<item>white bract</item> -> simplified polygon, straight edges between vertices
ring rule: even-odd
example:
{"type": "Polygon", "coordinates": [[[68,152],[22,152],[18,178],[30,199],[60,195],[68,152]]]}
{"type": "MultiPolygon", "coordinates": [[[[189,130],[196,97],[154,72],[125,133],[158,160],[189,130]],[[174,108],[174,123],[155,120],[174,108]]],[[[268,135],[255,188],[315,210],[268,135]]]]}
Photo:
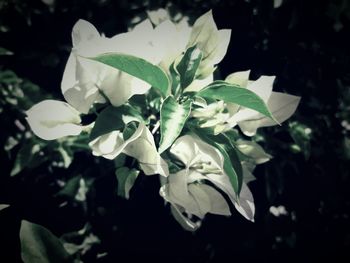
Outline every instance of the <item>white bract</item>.
{"type": "Polygon", "coordinates": [[[39,137],[45,140],[53,140],[70,135],[79,135],[84,127],[80,125],[81,119],[78,111],[77,111],[68,104],[64,102],[53,100],[45,100],[37,104],[32,107],[26,112],[27,116],[26,118],[33,132],[39,137]]]}
{"type": "Polygon", "coordinates": [[[92,149],[95,156],[100,156],[112,160],[116,158],[119,154],[123,153],[136,159],[139,163],[141,168],[146,175],[159,174],[163,176],[168,176],[168,165],[160,156],[156,148],[153,136],[146,126],[140,122],[138,128],[130,138],[124,140],[122,131],[113,131],[107,134],[100,136],[89,143],[89,144],[92,149]]]}
{"type": "Polygon", "coordinates": [[[199,18],[196,21],[193,26],[187,48],[192,46],[196,44],[197,46],[203,53],[202,61],[201,61],[198,74],[201,79],[205,78],[211,74],[212,74],[215,69],[215,65],[219,63],[224,57],[227,51],[228,46],[230,41],[231,30],[227,29],[218,30],[218,29],[213,18],[212,11],[210,10],[199,18]]]}
{"type": "Polygon", "coordinates": [[[207,180],[223,191],[241,214],[248,219],[254,221],[254,210],[255,212],[253,197],[245,182],[243,183],[241,192],[238,199],[223,167],[223,157],[217,149],[201,140],[197,137],[193,135],[186,135],[177,139],[171,148],[170,152],[179,160],[182,162],[185,168],[174,174],[169,175],[167,183],[162,186],[160,193],[173,207],[173,212],[176,219],[182,219],[181,224],[186,226],[190,229],[195,230],[199,225],[191,220],[191,215],[194,215],[201,219],[208,213],[223,215],[230,215],[230,209],[222,194],[213,187],[203,183],[202,180],[207,180]],[[186,217],[183,213],[187,213],[186,217]]]}
{"type": "Polygon", "coordinates": [[[133,31],[126,33],[119,34],[111,38],[100,35],[94,26],[85,20],[79,20],[73,28],[72,35],[73,48],[68,60],[64,73],[61,85],[62,92],[66,100],[79,111],[83,113],[88,113],[91,106],[94,102],[104,102],[107,98],[113,106],[118,106],[123,105],[130,97],[136,94],[144,94],[149,90],[150,86],[149,84],[124,72],[118,70],[98,62],[87,59],[87,57],[94,57],[106,53],[116,52],[136,56],[147,60],[154,63],[159,63],[159,56],[154,48],[151,44],[151,38],[153,34],[153,28],[149,20],[147,20],[136,26],[133,31]]]}

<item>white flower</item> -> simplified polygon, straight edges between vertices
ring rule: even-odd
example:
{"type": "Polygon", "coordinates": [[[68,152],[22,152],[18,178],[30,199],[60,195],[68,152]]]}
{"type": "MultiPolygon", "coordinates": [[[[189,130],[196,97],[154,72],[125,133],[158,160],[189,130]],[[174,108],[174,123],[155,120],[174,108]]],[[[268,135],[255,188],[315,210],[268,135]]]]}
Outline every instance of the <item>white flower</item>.
{"type": "Polygon", "coordinates": [[[197,19],[193,26],[193,27],[187,47],[190,47],[196,44],[199,49],[203,52],[203,57],[199,67],[200,78],[204,78],[211,74],[215,69],[215,65],[219,63],[224,57],[227,51],[230,39],[231,34],[231,30],[226,29],[218,30],[212,15],[212,11],[211,10],[206,13],[197,19]]]}
{"type": "Polygon", "coordinates": [[[224,215],[230,215],[230,209],[222,194],[213,187],[201,182],[203,180],[207,180],[223,191],[229,198],[239,212],[245,217],[250,220],[254,221],[254,204],[253,197],[245,182],[243,183],[241,193],[238,199],[230,182],[228,177],[224,171],[223,164],[223,157],[217,149],[192,135],[186,135],[177,139],[171,148],[170,152],[185,165],[185,169],[181,170],[174,174],[169,175],[167,183],[161,187],[160,193],[164,199],[171,203],[174,216],[180,223],[188,229],[194,230],[200,226],[191,220],[191,215],[194,215],[201,219],[208,213],[224,215]],[[184,212],[189,216],[185,217],[184,212]]]}
{"type": "Polygon", "coordinates": [[[89,144],[93,151],[93,155],[98,156],[103,156],[103,157],[111,160],[117,157],[121,152],[138,160],[141,168],[146,175],[159,174],[163,176],[169,176],[168,167],[165,161],[160,156],[156,148],[153,136],[146,126],[140,122],[138,127],[134,134],[128,139],[124,140],[122,132],[118,131],[113,131],[107,134],[100,136],[89,143],[89,144]]]}
{"type": "Polygon", "coordinates": [[[264,127],[273,126],[286,120],[292,116],[296,109],[300,101],[300,97],[278,92],[273,92],[272,90],[275,77],[273,76],[262,76],[256,81],[248,81],[249,71],[244,71],[231,74],[226,79],[226,81],[232,84],[240,85],[257,94],[267,105],[270,111],[278,123],[252,109],[244,108],[237,105],[232,105],[229,111],[232,116],[227,122],[229,123],[228,127],[233,127],[237,124],[245,135],[250,136],[254,135],[259,127],[264,127]]]}
{"type": "Polygon", "coordinates": [[[79,20],[73,28],[72,35],[73,48],[68,60],[64,73],[61,85],[62,92],[66,100],[79,111],[83,113],[87,113],[94,102],[104,102],[106,97],[114,106],[119,106],[125,103],[129,98],[135,94],[143,94],[149,90],[150,86],[149,84],[124,72],[118,70],[98,62],[87,59],[84,57],[92,57],[111,52],[117,52],[132,55],[143,58],[153,63],[159,63],[159,56],[150,43],[153,32],[153,28],[149,20],[147,20],[136,26],[133,31],[117,35],[111,38],[100,35],[94,26],[85,20],[79,20]]]}
{"type": "Polygon", "coordinates": [[[64,102],[53,100],[46,100],[34,105],[26,112],[27,116],[27,120],[33,132],[39,137],[45,140],[52,140],[71,135],[79,135],[84,127],[80,125],[81,119],[78,112],[68,104],[64,102]]]}

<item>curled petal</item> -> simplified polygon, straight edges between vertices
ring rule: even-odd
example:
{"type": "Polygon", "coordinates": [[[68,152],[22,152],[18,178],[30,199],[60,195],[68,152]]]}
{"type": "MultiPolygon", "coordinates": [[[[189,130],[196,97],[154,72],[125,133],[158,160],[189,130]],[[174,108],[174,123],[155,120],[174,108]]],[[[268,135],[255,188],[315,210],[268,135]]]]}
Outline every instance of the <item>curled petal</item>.
{"type": "Polygon", "coordinates": [[[142,169],[146,175],[157,174],[164,176],[168,176],[169,173],[167,163],[162,159],[157,151],[152,134],[143,123],[139,123],[139,126],[132,136],[126,140],[123,139],[122,133],[118,131],[114,131],[104,135],[100,136],[89,143],[90,146],[93,150],[93,154],[97,156],[102,156],[105,158],[112,160],[122,153],[137,159],[142,169]]]}
{"type": "Polygon", "coordinates": [[[82,126],[80,124],[81,120],[78,112],[68,104],[64,102],[52,100],[45,100],[35,105],[26,112],[27,116],[27,120],[31,128],[36,135],[41,138],[45,140],[52,140],[71,135],[76,135],[80,134],[82,130],[82,126]]]}
{"type": "Polygon", "coordinates": [[[146,175],[159,174],[163,176],[168,176],[169,172],[167,163],[161,158],[156,148],[153,136],[146,126],[142,123],[140,123],[139,126],[142,130],[140,135],[136,139],[125,146],[124,153],[138,160],[142,169],[146,175]]]}
{"type": "Polygon", "coordinates": [[[188,231],[196,231],[201,225],[201,221],[194,222],[190,219],[187,217],[185,217],[181,211],[181,208],[175,204],[172,204],[171,207],[171,211],[174,217],[183,228],[188,231]]]}

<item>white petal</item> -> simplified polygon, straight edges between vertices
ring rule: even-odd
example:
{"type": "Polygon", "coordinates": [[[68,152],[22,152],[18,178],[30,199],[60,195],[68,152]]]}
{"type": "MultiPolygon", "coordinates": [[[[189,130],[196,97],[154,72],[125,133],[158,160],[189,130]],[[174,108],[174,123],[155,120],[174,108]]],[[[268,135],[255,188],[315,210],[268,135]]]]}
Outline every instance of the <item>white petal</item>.
{"type": "MultiPolygon", "coordinates": [[[[199,48],[203,51],[204,51],[205,46],[204,46],[208,40],[211,40],[211,38],[217,36],[217,32],[218,30],[212,15],[212,11],[211,10],[204,14],[196,20],[193,26],[189,42],[187,46],[189,47],[192,46],[197,43],[199,48]]],[[[217,42],[216,40],[215,43],[217,42]]]]}
{"type": "Polygon", "coordinates": [[[187,178],[188,180],[188,170],[182,170],[177,173],[169,175],[168,180],[168,193],[167,200],[172,203],[176,204],[182,207],[187,212],[185,213],[194,214],[200,216],[200,212],[199,207],[194,198],[189,192],[187,178]]]}
{"type": "Polygon", "coordinates": [[[268,100],[271,95],[273,86],[273,83],[275,79],[275,76],[262,76],[257,80],[255,81],[250,84],[248,84],[247,89],[254,92],[255,93],[260,97],[262,98],[265,103],[267,103],[268,100]]]}
{"type": "Polygon", "coordinates": [[[248,71],[243,71],[232,73],[226,77],[225,81],[229,83],[234,85],[238,85],[245,88],[247,87],[250,73],[250,70],[246,70],[248,71]]]}
{"type": "Polygon", "coordinates": [[[161,65],[163,69],[167,70],[171,64],[181,53],[184,49],[186,47],[179,42],[178,33],[176,27],[170,20],[166,20],[159,25],[155,28],[153,37],[152,42],[155,46],[157,51],[160,55],[161,65]]]}
{"type": "MultiPolygon", "coordinates": [[[[268,107],[270,110],[272,114],[279,123],[281,123],[290,118],[294,113],[300,101],[300,97],[288,94],[276,92],[272,92],[268,102],[268,107]]],[[[270,120],[269,122],[265,121],[263,125],[273,125],[276,123],[269,119],[270,120]]]]}
{"type": "Polygon", "coordinates": [[[230,209],[226,201],[222,195],[216,190],[213,187],[203,184],[199,186],[206,192],[209,197],[211,207],[209,212],[213,214],[224,215],[231,215],[230,209]]]}
{"type": "MultiPolygon", "coordinates": [[[[295,96],[287,94],[275,92],[272,92],[271,96],[268,102],[268,107],[275,118],[279,123],[281,123],[291,117],[295,111],[300,101],[300,97],[295,96]]],[[[253,118],[238,123],[243,133],[248,136],[253,136],[256,132],[259,127],[264,127],[273,126],[277,123],[265,116],[261,114],[256,114],[253,118]]]]}
{"type": "Polygon", "coordinates": [[[210,74],[210,75],[203,79],[195,79],[189,86],[185,88],[184,92],[197,92],[201,90],[205,87],[212,83],[214,79],[213,76],[213,74],[210,74]]]}
{"type": "Polygon", "coordinates": [[[107,134],[103,135],[98,138],[97,138],[92,142],[90,144],[93,149],[93,154],[98,156],[110,154],[114,151],[117,146],[118,148],[118,139],[120,132],[121,131],[114,131],[107,134]]]}
{"type": "Polygon", "coordinates": [[[254,200],[251,192],[245,183],[243,183],[239,198],[239,202],[236,202],[234,203],[235,207],[239,213],[240,213],[247,219],[251,221],[254,221],[255,209],[254,200]]]}
{"type": "Polygon", "coordinates": [[[143,127],[139,125],[138,129],[135,132],[130,138],[125,141],[123,140],[122,135],[119,131],[113,131],[107,134],[100,136],[94,140],[89,143],[89,145],[93,150],[93,154],[97,156],[103,156],[104,158],[112,160],[118,156],[125,148],[128,144],[134,141],[139,137],[140,137],[143,129],[143,127]],[[102,144],[102,152],[100,147],[102,144]]]}
{"type": "Polygon", "coordinates": [[[231,31],[230,29],[223,29],[218,31],[218,35],[219,39],[218,38],[218,43],[212,56],[207,57],[208,61],[210,59],[212,64],[214,65],[219,63],[224,57],[226,55],[229,44],[230,43],[231,31]]]}
{"type": "Polygon", "coordinates": [[[172,204],[171,207],[171,211],[174,217],[183,228],[188,231],[193,231],[197,230],[200,226],[200,221],[196,223],[185,217],[180,210],[180,209],[176,204],[172,204]]]}
{"type": "Polygon", "coordinates": [[[232,203],[235,203],[236,201],[236,195],[231,183],[227,175],[223,173],[224,174],[208,174],[206,175],[207,179],[219,188],[224,192],[225,192],[230,199],[232,203]]]}
{"type": "Polygon", "coordinates": [[[253,141],[239,140],[236,142],[239,150],[240,151],[245,155],[251,158],[253,158],[256,164],[261,164],[266,162],[270,160],[272,157],[271,155],[267,154],[261,146],[255,142],[253,141]]]}
{"type": "Polygon", "coordinates": [[[188,135],[184,135],[184,136],[178,138],[173,144],[170,150],[171,153],[179,159],[182,163],[188,167],[197,154],[195,144],[193,139],[192,136],[188,135]]]}
{"type": "Polygon", "coordinates": [[[146,175],[159,174],[164,176],[168,176],[169,172],[167,163],[161,158],[156,148],[153,136],[146,126],[140,122],[138,130],[142,128],[141,134],[136,139],[131,141],[127,144],[123,150],[124,153],[138,160],[142,169],[146,175]]]}
{"type": "Polygon", "coordinates": [[[100,35],[97,30],[92,24],[85,20],[79,19],[76,23],[73,28],[72,33],[72,38],[73,46],[78,46],[85,42],[92,41],[100,37],[100,35]]]}
{"type": "Polygon", "coordinates": [[[75,55],[71,54],[68,60],[66,67],[64,71],[61,87],[62,92],[67,102],[76,109],[80,112],[87,114],[91,106],[95,102],[105,102],[104,98],[103,98],[98,89],[99,82],[98,78],[100,73],[103,69],[98,63],[81,58],[77,59],[75,55]]]}
{"type": "Polygon", "coordinates": [[[250,163],[245,162],[241,162],[242,166],[243,180],[246,183],[248,183],[257,179],[256,178],[252,173],[256,166],[250,163]]]}
{"type": "Polygon", "coordinates": [[[197,47],[203,52],[203,57],[198,70],[200,78],[204,78],[213,72],[215,69],[214,65],[220,62],[226,54],[230,39],[231,30],[218,30],[213,18],[211,9],[210,11],[198,18],[195,23],[194,23],[189,42],[187,46],[188,47],[192,46],[197,43],[197,47]]]}
{"type": "Polygon", "coordinates": [[[65,136],[72,135],[78,135],[82,131],[82,127],[80,124],[81,120],[78,112],[68,104],[64,102],[52,100],[45,100],[35,105],[26,112],[27,116],[27,120],[31,128],[36,135],[41,138],[45,140],[52,140],[60,138],[65,136]]]}
{"type": "Polygon", "coordinates": [[[0,211],[8,207],[10,206],[7,204],[0,204],[0,211]]]}
{"type": "Polygon", "coordinates": [[[201,185],[197,184],[189,184],[188,187],[189,193],[197,204],[198,210],[191,212],[191,214],[193,214],[200,218],[204,218],[205,214],[209,213],[211,210],[211,202],[210,198],[206,192],[201,187],[201,185]]]}
{"type": "Polygon", "coordinates": [[[166,20],[169,19],[169,15],[166,9],[161,8],[153,11],[146,11],[147,14],[152,23],[156,25],[159,25],[161,22],[166,20]]]}
{"type": "Polygon", "coordinates": [[[113,69],[109,69],[105,74],[101,76],[103,80],[100,87],[103,93],[109,100],[112,105],[116,107],[120,106],[126,103],[129,98],[133,95],[131,88],[131,82],[133,78],[132,76],[124,72],[117,70],[113,69]]]}

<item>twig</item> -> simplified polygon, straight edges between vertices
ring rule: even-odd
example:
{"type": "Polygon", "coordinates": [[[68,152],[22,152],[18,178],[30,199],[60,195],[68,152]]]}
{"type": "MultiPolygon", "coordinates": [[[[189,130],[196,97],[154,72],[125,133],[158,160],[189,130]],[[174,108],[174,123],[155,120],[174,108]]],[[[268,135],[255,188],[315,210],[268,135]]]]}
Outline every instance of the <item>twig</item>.
{"type": "Polygon", "coordinates": [[[158,120],[151,132],[153,136],[155,133],[156,133],[160,126],[160,122],[158,120]]]}

